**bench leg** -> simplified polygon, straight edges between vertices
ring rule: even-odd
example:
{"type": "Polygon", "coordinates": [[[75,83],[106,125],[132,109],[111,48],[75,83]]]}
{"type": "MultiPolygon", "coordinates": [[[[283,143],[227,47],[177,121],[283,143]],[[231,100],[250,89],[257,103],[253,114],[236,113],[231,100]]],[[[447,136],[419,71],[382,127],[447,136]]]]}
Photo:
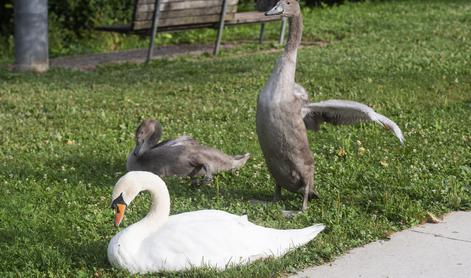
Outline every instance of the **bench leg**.
{"type": "Polygon", "coordinates": [[[279,40],[279,44],[282,45],[284,42],[284,38],[285,34],[286,24],[287,20],[286,17],[282,17],[282,22],[280,36],[279,40]]]}
{"type": "Polygon", "coordinates": [[[160,16],[160,4],[161,0],[155,0],[154,10],[153,17],[151,33],[150,38],[150,42],[148,51],[147,56],[146,63],[148,63],[152,60],[154,46],[156,33],[157,33],[158,23],[160,16]]]}
{"type": "Polygon", "coordinates": [[[262,44],[263,42],[265,27],[265,23],[261,23],[259,37],[259,43],[262,44]]]}
{"type": "Polygon", "coordinates": [[[220,44],[222,39],[222,35],[224,27],[224,23],[227,6],[227,0],[223,0],[221,14],[220,18],[219,27],[217,34],[217,37],[215,45],[213,52],[214,55],[217,55],[219,51],[220,47],[220,44]]]}

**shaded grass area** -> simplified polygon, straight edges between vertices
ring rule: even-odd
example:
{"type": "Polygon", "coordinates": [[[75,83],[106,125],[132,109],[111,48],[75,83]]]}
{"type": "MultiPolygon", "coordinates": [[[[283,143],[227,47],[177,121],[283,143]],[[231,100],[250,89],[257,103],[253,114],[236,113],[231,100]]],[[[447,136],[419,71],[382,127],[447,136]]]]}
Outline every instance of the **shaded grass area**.
{"type": "MultiPolygon", "coordinates": [[[[405,132],[406,144],[402,148],[392,135],[372,124],[342,127],[326,126],[318,133],[309,135],[317,166],[316,182],[321,199],[311,203],[308,212],[289,220],[283,218],[279,210],[300,208],[300,197],[284,191],[282,202],[265,205],[250,203],[252,199],[271,199],[274,184],[268,173],[255,134],[255,118],[256,96],[270,73],[279,54],[256,54],[245,56],[227,50],[219,57],[182,58],[156,61],[149,65],[126,65],[102,67],[93,72],[55,70],[43,75],[0,72],[0,184],[0,269],[2,276],[128,276],[126,272],[112,269],[106,258],[107,243],[117,231],[112,225],[112,212],[109,208],[111,188],[124,171],[125,159],[133,144],[133,131],[141,119],[152,117],[162,122],[166,139],[185,134],[230,153],[253,153],[249,163],[237,173],[218,175],[212,187],[190,188],[188,179],[168,178],[173,213],[211,208],[247,215],[250,220],[261,225],[277,228],[298,228],[320,222],[328,227],[316,240],[278,260],[267,260],[219,273],[209,269],[189,271],[183,274],[168,273],[164,276],[270,277],[328,261],[352,248],[421,222],[427,212],[442,213],[471,207],[471,59],[470,44],[471,4],[467,1],[393,1],[381,3],[366,3],[305,12],[305,42],[317,37],[332,43],[323,48],[309,47],[299,51],[297,81],[305,86],[314,101],[332,98],[352,99],[366,103],[397,122],[405,132]]],[[[150,197],[145,194],[132,204],[124,224],[129,225],[144,216],[149,207],[150,197]]]]}

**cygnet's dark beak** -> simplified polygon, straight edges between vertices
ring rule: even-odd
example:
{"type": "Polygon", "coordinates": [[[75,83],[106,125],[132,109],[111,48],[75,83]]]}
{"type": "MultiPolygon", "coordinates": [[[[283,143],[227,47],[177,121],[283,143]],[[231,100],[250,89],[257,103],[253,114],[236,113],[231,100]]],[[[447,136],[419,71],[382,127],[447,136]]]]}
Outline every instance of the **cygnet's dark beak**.
{"type": "Polygon", "coordinates": [[[138,144],[138,146],[137,144],[133,151],[133,153],[135,156],[139,156],[141,147],[142,147],[142,144],[138,144]]]}
{"type": "Polygon", "coordinates": [[[281,2],[278,2],[278,4],[270,10],[266,12],[265,11],[265,16],[281,15],[284,11],[283,6],[282,8],[281,2]]]}
{"type": "Polygon", "coordinates": [[[133,151],[133,154],[137,157],[142,156],[149,148],[149,142],[145,140],[138,140],[135,147],[133,151]]]}

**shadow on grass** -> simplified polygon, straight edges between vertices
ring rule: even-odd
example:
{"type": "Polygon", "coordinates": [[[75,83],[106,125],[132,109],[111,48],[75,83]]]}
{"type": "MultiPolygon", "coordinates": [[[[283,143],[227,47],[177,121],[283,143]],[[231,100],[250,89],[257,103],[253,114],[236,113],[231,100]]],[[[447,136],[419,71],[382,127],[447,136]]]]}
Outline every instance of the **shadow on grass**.
{"type": "Polygon", "coordinates": [[[45,232],[41,227],[36,226],[29,229],[0,230],[0,245],[3,251],[0,256],[3,262],[10,262],[2,267],[2,271],[21,272],[26,272],[33,269],[41,271],[65,271],[61,266],[65,263],[73,268],[90,267],[105,269],[112,268],[107,259],[107,249],[108,241],[104,240],[90,241],[84,242],[65,234],[54,231],[45,232]],[[23,259],[13,260],[10,258],[22,258],[23,259]]]}
{"type": "Polygon", "coordinates": [[[211,76],[213,80],[224,80],[228,75],[233,76],[244,75],[253,71],[258,67],[259,61],[253,60],[247,61],[236,58],[238,57],[221,59],[216,57],[202,60],[186,59],[181,59],[173,60],[169,59],[155,60],[150,65],[144,64],[134,64],[108,65],[99,67],[96,71],[88,72],[83,72],[75,70],[59,69],[53,69],[40,77],[36,75],[28,73],[19,73],[12,71],[6,71],[0,74],[0,79],[9,81],[20,80],[28,82],[31,81],[48,85],[52,84],[60,88],[87,87],[93,87],[97,85],[105,85],[112,86],[116,88],[126,87],[132,84],[145,84],[167,82],[182,82],[188,84],[208,83],[208,79],[203,77],[211,76]]]}
{"type": "Polygon", "coordinates": [[[30,179],[43,180],[60,183],[65,181],[72,184],[80,184],[103,185],[114,184],[116,178],[125,173],[124,161],[118,161],[111,158],[107,159],[103,157],[81,157],[71,155],[59,158],[51,158],[46,161],[39,163],[33,157],[31,161],[14,161],[8,164],[8,167],[4,167],[0,168],[0,173],[8,177],[23,179],[29,178],[30,179]]]}

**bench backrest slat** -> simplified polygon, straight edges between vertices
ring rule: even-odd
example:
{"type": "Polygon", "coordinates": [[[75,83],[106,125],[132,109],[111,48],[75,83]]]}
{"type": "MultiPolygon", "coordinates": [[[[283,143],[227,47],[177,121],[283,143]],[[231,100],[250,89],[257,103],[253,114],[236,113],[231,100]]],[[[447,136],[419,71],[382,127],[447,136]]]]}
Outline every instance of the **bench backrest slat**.
{"type": "MultiPolygon", "coordinates": [[[[161,0],[160,9],[160,19],[157,26],[166,27],[184,25],[194,25],[208,23],[215,23],[219,22],[222,5],[223,0],[161,0]]],[[[136,0],[136,2],[132,25],[132,30],[141,30],[151,28],[155,0],[136,0]]],[[[227,0],[226,20],[231,20],[236,16],[238,0],[227,0]]]]}

